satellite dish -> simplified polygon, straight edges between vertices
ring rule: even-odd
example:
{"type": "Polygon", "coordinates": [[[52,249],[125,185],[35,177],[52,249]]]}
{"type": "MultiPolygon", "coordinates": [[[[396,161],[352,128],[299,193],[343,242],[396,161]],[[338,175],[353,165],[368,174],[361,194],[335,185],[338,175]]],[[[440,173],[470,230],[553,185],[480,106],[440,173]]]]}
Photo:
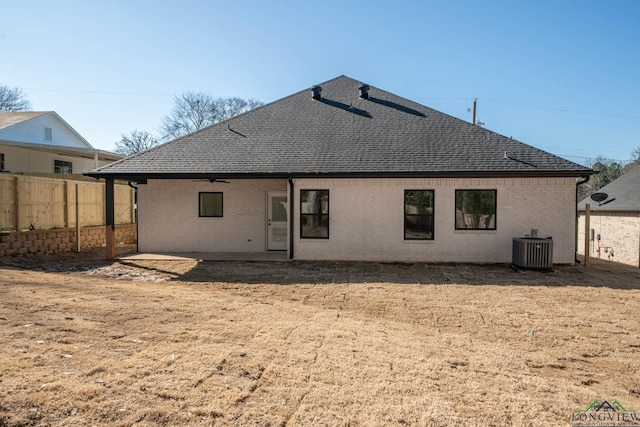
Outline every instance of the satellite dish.
{"type": "Polygon", "coordinates": [[[600,203],[607,199],[608,198],[608,194],[604,193],[595,193],[590,196],[592,200],[596,201],[596,202],[600,203]]]}

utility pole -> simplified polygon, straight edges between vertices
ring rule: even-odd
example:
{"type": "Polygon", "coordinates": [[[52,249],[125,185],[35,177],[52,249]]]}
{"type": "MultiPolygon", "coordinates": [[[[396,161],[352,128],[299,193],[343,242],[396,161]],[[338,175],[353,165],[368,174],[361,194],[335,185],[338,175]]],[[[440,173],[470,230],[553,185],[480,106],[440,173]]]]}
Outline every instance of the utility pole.
{"type": "Polygon", "coordinates": [[[472,124],[476,125],[476,116],[477,102],[477,98],[475,98],[473,102],[472,117],[472,124]]]}

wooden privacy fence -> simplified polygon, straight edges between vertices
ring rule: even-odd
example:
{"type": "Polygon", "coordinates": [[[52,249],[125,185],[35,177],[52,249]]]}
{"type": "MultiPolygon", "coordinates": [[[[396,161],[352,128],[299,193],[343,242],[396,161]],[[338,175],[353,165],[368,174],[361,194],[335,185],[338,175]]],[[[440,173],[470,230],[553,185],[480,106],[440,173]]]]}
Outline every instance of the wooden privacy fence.
{"type": "MultiPolygon", "coordinates": [[[[0,231],[16,231],[93,226],[105,225],[105,182],[92,182],[9,174],[0,174],[0,231]]],[[[115,224],[135,223],[135,197],[134,190],[126,184],[115,183],[115,224]]]]}

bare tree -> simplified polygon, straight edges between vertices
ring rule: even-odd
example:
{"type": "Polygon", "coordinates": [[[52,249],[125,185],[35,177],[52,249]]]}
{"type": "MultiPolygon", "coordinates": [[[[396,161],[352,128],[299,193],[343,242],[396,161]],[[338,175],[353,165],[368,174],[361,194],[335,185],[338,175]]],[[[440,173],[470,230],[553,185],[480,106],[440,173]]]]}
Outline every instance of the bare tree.
{"type": "Polygon", "coordinates": [[[0,112],[23,111],[27,111],[31,110],[31,101],[26,96],[22,90],[16,87],[12,88],[0,84],[0,112]]]}
{"type": "Polygon", "coordinates": [[[622,170],[623,175],[624,174],[636,167],[640,166],[640,146],[636,148],[631,152],[631,161],[624,166],[622,170]]]}
{"type": "Polygon", "coordinates": [[[116,143],[116,147],[115,152],[126,156],[149,149],[159,144],[159,140],[154,137],[146,131],[133,130],[129,135],[122,135],[122,139],[116,143]]]}
{"type": "Polygon", "coordinates": [[[161,130],[164,138],[168,139],[175,138],[191,133],[263,105],[260,101],[253,99],[246,100],[241,98],[234,97],[228,98],[216,98],[209,94],[204,92],[186,92],[179,96],[175,97],[173,108],[169,116],[165,117],[161,126],[161,130]]]}

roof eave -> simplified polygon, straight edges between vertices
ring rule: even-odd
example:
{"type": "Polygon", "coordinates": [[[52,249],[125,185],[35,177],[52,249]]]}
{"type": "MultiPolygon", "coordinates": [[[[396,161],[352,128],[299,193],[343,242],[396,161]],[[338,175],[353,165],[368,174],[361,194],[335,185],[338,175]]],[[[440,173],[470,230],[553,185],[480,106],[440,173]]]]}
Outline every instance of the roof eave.
{"type": "Polygon", "coordinates": [[[579,170],[575,171],[453,171],[431,172],[417,172],[413,171],[403,172],[296,172],[229,173],[225,172],[218,173],[212,172],[166,173],[130,172],[113,172],[91,171],[83,174],[96,178],[136,181],[152,179],[271,179],[304,178],[312,177],[317,178],[471,178],[500,178],[519,177],[523,178],[544,177],[582,177],[591,175],[595,172],[591,170],[579,170]]]}

